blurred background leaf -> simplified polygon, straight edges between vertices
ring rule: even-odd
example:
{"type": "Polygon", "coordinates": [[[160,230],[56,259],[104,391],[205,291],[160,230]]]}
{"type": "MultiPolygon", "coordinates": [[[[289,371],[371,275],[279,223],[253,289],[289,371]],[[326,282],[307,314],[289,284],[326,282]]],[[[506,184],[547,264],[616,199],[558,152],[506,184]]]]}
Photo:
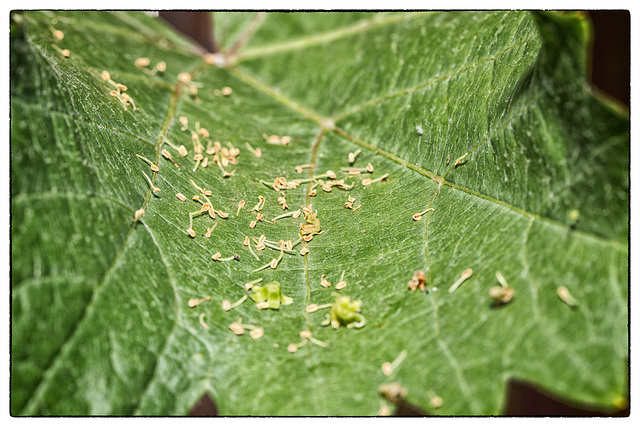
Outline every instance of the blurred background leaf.
{"type": "Polygon", "coordinates": [[[210,395],[222,415],[373,415],[392,406],[378,394],[379,385],[398,381],[408,393],[402,402],[438,414],[501,414],[508,379],[525,380],[574,403],[612,412],[627,405],[627,311],[629,152],[628,116],[613,104],[594,97],[585,83],[589,24],[581,15],[526,12],[215,14],[212,44],[223,52],[213,58],[151,16],[131,12],[29,12],[12,14],[11,66],[12,314],[11,410],[13,415],[42,414],[187,414],[204,392],[210,395]],[[267,197],[263,213],[268,220],[283,212],[276,192],[259,182],[306,177],[295,172],[296,165],[313,164],[317,174],[350,166],[346,155],[361,149],[354,166],[374,165],[374,173],[345,178],[354,189],[323,191],[311,198],[305,185],[286,192],[290,211],[312,202],[325,232],[311,240],[307,256],[285,254],[277,268],[251,273],[279,253],[261,254],[259,263],[242,244],[245,237],[265,234],[269,240],[297,239],[301,218],[249,226],[259,194],[267,197]],[[215,163],[194,171],[192,134],[181,130],[180,116],[209,130],[212,141],[231,142],[241,150],[235,175],[224,179],[215,163]],[[307,314],[304,306],[332,302],[332,289],[319,286],[323,273],[335,286],[343,271],[347,287],[339,292],[360,300],[367,325],[360,329],[322,327],[323,312],[307,314]],[[280,282],[293,304],[262,312],[248,301],[228,313],[221,309],[222,299],[236,301],[246,293],[241,285],[259,277],[280,282]],[[194,221],[195,239],[188,236],[189,213],[199,209],[190,179],[212,191],[212,204],[230,215],[218,223],[210,238],[203,236],[214,220],[202,216],[194,221]],[[517,294],[511,303],[494,306],[487,291],[498,283],[495,272],[500,271],[517,294]],[[106,69],[141,110],[124,109],[101,74],[106,69]],[[264,328],[264,337],[235,336],[227,326],[237,320],[264,328]],[[328,347],[308,343],[293,355],[286,349],[307,329],[328,347]],[[427,292],[410,292],[406,286],[416,269],[425,271],[427,292]],[[556,288],[566,286],[580,303],[573,309],[558,299],[556,288]],[[474,274],[451,295],[446,291],[467,267],[474,274]],[[291,136],[289,145],[268,145],[262,134],[291,136]],[[388,377],[380,367],[402,354],[407,355],[388,377]],[[210,259],[219,250],[224,258],[238,252],[241,261],[215,262],[210,259]],[[161,171],[154,175],[136,153],[156,161],[161,171]],[[145,171],[162,191],[152,195],[141,171],[145,171]],[[166,141],[189,148],[189,157],[181,157],[166,141]],[[169,149],[180,168],[162,158],[161,149],[169,149]],[[190,309],[188,300],[206,296],[212,299],[190,309]],[[146,74],[134,62],[141,57],[150,58],[146,74]],[[358,210],[344,209],[347,196],[355,197],[358,210]],[[363,178],[389,178],[363,187],[363,178]],[[146,210],[139,223],[131,221],[140,207],[146,210]],[[147,72],[164,60],[165,72],[147,72]],[[244,144],[263,150],[256,158],[244,144]],[[434,208],[414,222],[412,214],[434,208]],[[174,196],[179,192],[190,198],[184,203],[174,196]],[[239,200],[247,206],[235,215],[239,200]]]}

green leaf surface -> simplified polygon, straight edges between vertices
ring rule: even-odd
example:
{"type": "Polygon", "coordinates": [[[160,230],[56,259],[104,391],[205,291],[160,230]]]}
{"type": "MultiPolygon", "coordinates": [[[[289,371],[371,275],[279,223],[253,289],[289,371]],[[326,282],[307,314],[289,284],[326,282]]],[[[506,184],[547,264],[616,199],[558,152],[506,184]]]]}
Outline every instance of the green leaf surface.
{"type": "Polygon", "coordinates": [[[593,95],[585,81],[589,24],[574,14],[483,11],[421,13],[216,13],[214,29],[222,54],[206,58],[155,18],[135,12],[27,12],[12,15],[11,62],[11,140],[12,311],[11,409],[12,415],[153,415],[186,414],[203,393],[209,393],[223,415],[376,415],[385,404],[378,392],[380,384],[399,382],[407,391],[406,400],[435,414],[499,414],[504,406],[507,381],[513,378],[529,381],[570,402],[611,410],[627,404],[629,118],[593,95]],[[243,243],[246,236],[297,241],[304,214],[249,228],[259,196],[267,198],[262,213],[269,220],[284,212],[277,200],[280,194],[259,181],[303,179],[332,170],[354,188],[308,195],[310,183],[285,191],[289,213],[311,202],[324,231],[308,243],[309,254],[284,253],[276,268],[253,271],[281,253],[266,247],[256,260],[243,243]],[[181,130],[180,116],[209,130],[211,141],[230,142],[241,150],[234,176],[224,178],[213,159],[196,170],[191,132],[181,130]],[[321,326],[328,309],[308,313],[304,307],[333,303],[332,291],[359,301],[367,324],[361,328],[321,326]],[[260,311],[251,298],[227,312],[220,305],[247,295],[243,284],[259,278],[277,282],[294,303],[260,311]],[[188,235],[189,213],[200,210],[191,181],[212,191],[211,204],[230,216],[214,220],[204,214],[193,219],[194,239],[188,235]],[[511,303],[495,307],[488,293],[499,270],[516,293],[511,303]],[[139,110],[124,109],[101,74],[105,69],[114,81],[125,85],[139,110]],[[263,338],[234,334],[228,326],[242,317],[241,323],[264,328],[263,338]],[[140,57],[167,64],[165,72],[148,75],[133,64],[140,57]],[[345,175],[348,153],[358,151],[354,167],[374,166],[373,174],[345,175]],[[417,269],[426,272],[426,293],[406,287],[417,269]],[[574,308],[559,300],[557,288],[565,285],[579,303],[574,308]],[[447,291],[467,267],[474,272],[454,293],[447,291]],[[269,145],[263,135],[291,136],[288,145],[269,145]],[[380,367],[406,354],[388,377],[380,367]],[[155,174],[136,154],[154,161],[161,169],[155,174]],[[300,338],[306,329],[327,347],[300,338]],[[240,261],[212,261],[218,251],[223,259],[238,253],[240,261]],[[160,191],[152,193],[141,172],[148,174],[160,191]],[[161,149],[170,151],[179,168],[162,157],[161,149]],[[185,158],[164,141],[189,149],[185,158]],[[430,407],[434,394],[443,398],[440,408],[430,407]],[[306,343],[293,354],[286,350],[291,343],[306,343]],[[212,298],[190,308],[189,299],[212,298]],[[185,71],[193,76],[190,83],[177,79],[185,71]],[[243,143],[263,151],[257,158],[243,143]],[[53,37],[55,29],[65,32],[62,41],[53,37]],[[357,210],[344,207],[351,195],[357,210]],[[346,287],[336,292],[343,271],[346,287]],[[231,96],[220,95],[223,87],[233,88],[231,96]],[[312,164],[299,175],[294,166],[312,164]],[[135,222],[134,213],[143,207],[146,212],[135,222]],[[364,179],[388,178],[362,186],[364,179]],[[433,208],[414,221],[414,213],[433,208]],[[321,287],[323,275],[333,286],[321,287]],[[239,201],[247,202],[236,216],[239,201]]]}

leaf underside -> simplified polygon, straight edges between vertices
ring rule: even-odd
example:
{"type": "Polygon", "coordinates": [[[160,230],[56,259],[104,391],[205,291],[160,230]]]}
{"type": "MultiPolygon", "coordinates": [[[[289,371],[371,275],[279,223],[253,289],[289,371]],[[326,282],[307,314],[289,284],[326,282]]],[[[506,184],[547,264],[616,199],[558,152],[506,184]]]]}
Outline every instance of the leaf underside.
{"type": "Polygon", "coordinates": [[[135,12],[26,12],[13,15],[11,50],[11,193],[12,261],[11,414],[185,415],[204,392],[210,393],[222,415],[376,415],[385,404],[377,390],[382,383],[399,382],[407,391],[406,400],[435,414],[500,414],[509,378],[527,380],[570,402],[612,410],[626,403],[627,391],[629,124],[627,116],[593,95],[585,82],[589,23],[574,14],[483,11],[422,13],[214,13],[221,63],[217,67],[155,18],[135,12]],[[257,261],[243,244],[245,236],[296,241],[304,215],[249,227],[259,195],[265,196],[264,218],[270,219],[285,212],[277,201],[280,194],[259,181],[304,179],[331,169],[354,188],[308,195],[307,183],[285,193],[290,212],[311,202],[324,231],[309,242],[306,256],[285,253],[276,269],[251,272],[280,254],[266,247],[257,261]],[[196,170],[191,132],[181,131],[180,116],[209,130],[212,140],[240,147],[236,174],[225,179],[214,161],[196,170]],[[337,292],[363,302],[364,328],[321,326],[328,310],[306,313],[307,304],[330,304],[343,270],[347,287],[337,292]],[[260,311],[251,299],[230,311],[221,310],[222,300],[236,301],[246,293],[242,285],[258,278],[278,282],[294,303],[260,311]],[[200,209],[191,180],[212,191],[212,205],[230,218],[194,217],[195,238],[188,236],[189,213],[200,209]],[[511,303],[497,307],[488,295],[499,270],[516,293],[511,303]],[[100,77],[103,69],[127,89],[139,110],[125,109],[110,92],[115,88],[100,77]],[[228,325],[242,317],[242,323],[263,327],[265,336],[257,340],[231,332],[228,325]],[[166,72],[148,75],[133,64],[139,56],[167,63],[166,72]],[[345,175],[348,154],[360,149],[353,167],[374,166],[373,174],[345,175]],[[286,350],[307,329],[327,348],[308,342],[293,354],[286,350]],[[409,291],[407,284],[417,269],[425,271],[427,292],[409,291]],[[556,289],[565,285],[579,304],[573,308],[559,300],[556,289]],[[405,350],[406,356],[389,377],[381,371],[383,362],[392,362],[405,350]],[[446,292],[467,267],[474,272],[454,293],[446,292]],[[288,145],[267,144],[262,134],[292,137],[288,145]],[[164,143],[165,138],[190,150],[186,158],[164,143]],[[223,258],[239,253],[240,261],[212,261],[218,250],[223,258]],[[152,194],[141,172],[150,176],[160,192],[152,194]],[[155,175],[136,153],[160,165],[155,175]],[[160,156],[163,148],[169,150],[180,169],[160,156]],[[348,196],[354,197],[358,210],[344,208],[348,196]],[[245,147],[244,142],[263,151],[259,159],[245,147]],[[190,84],[177,80],[184,71],[193,75],[190,84]],[[434,395],[442,397],[442,407],[430,408],[434,395]],[[212,298],[190,309],[189,299],[212,298]],[[139,222],[131,221],[139,208],[146,209],[139,222]],[[362,180],[389,177],[364,187],[362,180]],[[313,164],[298,175],[295,165],[313,164]],[[55,29],[65,32],[62,41],[53,37],[55,29]],[[416,222],[411,216],[433,207],[416,222]],[[322,274],[333,286],[321,287],[322,274]],[[197,82],[197,99],[188,93],[197,82]],[[217,221],[209,239],[203,234],[217,221]],[[240,200],[247,205],[235,216],[240,200]]]}

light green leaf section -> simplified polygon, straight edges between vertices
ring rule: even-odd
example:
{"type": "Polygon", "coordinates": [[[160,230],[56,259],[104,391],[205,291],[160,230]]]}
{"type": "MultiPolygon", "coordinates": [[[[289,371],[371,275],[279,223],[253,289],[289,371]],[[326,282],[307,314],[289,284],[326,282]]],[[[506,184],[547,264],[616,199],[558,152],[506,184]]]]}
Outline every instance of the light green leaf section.
{"type": "Polygon", "coordinates": [[[26,12],[12,15],[11,147],[12,309],[11,414],[185,415],[204,392],[210,393],[223,415],[375,415],[381,408],[378,386],[397,381],[407,390],[407,401],[436,414],[500,414],[510,378],[527,380],[571,402],[611,410],[627,403],[629,119],[592,96],[585,82],[585,48],[590,31],[585,20],[575,16],[521,12],[337,13],[215,13],[214,28],[226,69],[207,64],[189,44],[152,17],[132,12],[26,12]],[[348,191],[335,188],[309,196],[307,183],[285,193],[290,212],[312,202],[324,231],[309,242],[307,255],[283,253],[277,268],[251,272],[280,254],[266,247],[256,261],[242,241],[248,236],[296,241],[304,215],[249,227],[259,195],[265,196],[264,218],[270,219],[285,212],[278,203],[279,193],[259,182],[282,176],[290,180],[313,176],[310,168],[298,175],[295,165],[313,164],[316,175],[332,169],[354,187],[348,191]],[[235,174],[225,179],[214,161],[194,171],[192,134],[181,130],[180,116],[209,130],[212,141],[231,142],[240,149],[235,174]],[[347,286],[338,292],[362,301],[363,329],[321,326],[328,310],[306,313],[307,304],[328,305],[343,272],[347,286]],[[257,278],[279,282],[294,304],[259,311],[252,299],[225,313],[222,300],[237,301],[247,293],[242,285],[257,278]],[[229,214],[229,218],[194,217],[195,238],[188,237],[189,213],[200,209],[191,180],[210,191],[213,207],[229,214]],[[496,308],[488,295],[499,270],[517,294],[511,303],[496,308]],[[124,84],[140,111],[124,110],[100,75],[105,69],[115,82],[124,84]],[[133,64],[139,56],[167,63],[166,72],[148,75],[133,64]],[[265,329],[263,338],[235,335],[228,326],[237,321],[265,329]],[[374,166],[373,174],[344,175],[348,154],[360,150],[354,167],[374,166]],[[427,293],[408,291],[407,284],[416,270],[425,270],[427,293]],[[580,304],[573,309],[557,298],[556,288],[565,285],[580,304]],[[407,356],[389,377],[380,368],[405,351],[407,356]],[[262,134],[292,137],[288,146],[267,144],[262,134]],[[454,293],[446,292],[467,267],[474,272],[454,293]],[[327,347],[303,341],[298,332],[308,330],[327,347]],[[146,172],[161,191],[153,195],[141,172],[146,172]],[[213,262],[216,251],[224,258],[239,254],[239,261],[213,262]],[[154,174],[136,153],[160,165],[154,174]],[[180,168],[161,157],[161,149],[168,149],[180,168]],[[188,147],[187,158],[163,142],[188,147]],[[444,399],[439,409],[429,407],[434,394],[444,399]],[[187,302],[207,296],[212,298],[191,309],[187,302]],[[262,150],[262,157],[254,156],[243,143],[262,150]],[[179,73],[191,73],[192,82],[179,82],[179,73]],[[146,211],[137,224],[132,218],[140,207],[146,211]],[[364,178],[388,178],[363,187],[364,178]],[[65,32],[62,41],[52,37],[55,29],[65,32]],[[344,208],[351,195],[357,211],[344,208]],[[435,208],[414,222],[413,214],[435,208]],[[229,97],[219,94],[227,86],[234,90],[229,97]],[[71,52],[67,59],[52,44],[71,52]],[[288,345],[305,343],[293,354],[288,345]],[[321,287],[323,274],[332,287],[321,287]],[[241,199],[247,205],[236,214],[241,199]]]}

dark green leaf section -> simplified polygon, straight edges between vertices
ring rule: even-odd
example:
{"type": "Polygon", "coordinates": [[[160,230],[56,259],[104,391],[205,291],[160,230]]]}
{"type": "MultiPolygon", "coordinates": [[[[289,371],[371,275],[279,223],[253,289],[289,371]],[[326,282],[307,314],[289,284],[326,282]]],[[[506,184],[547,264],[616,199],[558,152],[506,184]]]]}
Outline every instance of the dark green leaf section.
{"type": "MultiPolygon", "coordinates": [[[[97,372],[114,372],[108,357],[119,358],[111,363],[136,363],[136,354],[123,362],[107,336],[125,325],[111,329],[120,312],[130,301],[103,305],[96,319],[89,321],[92,296],[105,286],[126,241],[134,211],[142,204],[146,187],[139,170],[124,167],[123,158],[130,159],[154,144],[161,122],[154,118],[166,116],[171,90],[152,81],[126,82],[135,100],[144,102],[146,92],[159,101],[135,122],[109,94],[110,89],[100,77],[101,66],[108,62],[104,56],[91,69],[78,53],[94,54],[82,42],[88,38],[75,35],[69,21],[63,47],[72,50],[71,65],[50,46],[53,38],[47,25],[38,26],[38,21],[27,19],[21,29],[20,39],[13,41],[12,91],[21,95],[12,99],[12,183],[13,240],[12,265],[13,376],[12,413],[19,414],[24,408],[29,413],[131,413],[131,403],[104,401],[105,408],[92,407],[102,401],[88,389],[100,383],[108,393],[110,379],[83,373],[86,369],[76,359],[80,357],[97,372]],[[51,380],[45,375],[55,371],[58,376],[51,380]],[[69,390],[58,387],[59,382],[68,384],[69,390]],[[98,362],[94,356],[98,354],[105,356],[98,362]],[[43,322],[34,324],[37,315],[43,322]],[[28,33],[33,27],[41,32],[28,33]],[[67,401],[59,400],[60,395],[66,396],[67,401]]],[[[153,356],[160,345],[143,350],[137,369],[152,369],[153,356]]],[[[148,334],[156,341],[163,340],[155,326],[148,334]]],[[[112,398],[129,400],[134,393],[128,391],[112,398]]],[[[156,278],[156,286],[167,286],[166,278],[156,278]]],[[[145,272],[141,269],[138,283],[145,283],[145,272]]],[[[102,32],[102,41],[116,35],[102,32]]],[[[113,78],[123,81],[119,72],[112,72],[113,78]]],[[[159,301],[164,297],[159,291],[152,299],[159,301]]],[[[141,331],[131,328],[133,340],[141,331]]],[[[71,20],[72,16],[61,15],[61,21],[71,20]]],[[[125,271],[124,275],[135,283],[136,279],[125,271]]],[[[129,381],[142,383],[134,374],[129,381]]],[[[127,317],[132,324],[136,317],[133,313],[127,317]]],[[[122,374],[126,377],[131,369],[126,366],[122,374]]],[[[125,344],[120,350],[136,347],[125,344]]],[[[43,15],[30,15],[41,20],[43,15]]],[[[95,31],[90,37],[100,38],[95,31]]]]}
{"type": "Polygon", "coordinates": [[[59,348],[72,331],[82,316],[83,308],[88,302],[91,296],[92,288],[91,278],[58,276],[54,277],[36,278],[22,282],[20,287],[12,290],[12,349],[11,408],[13,413],[17,414],[19,409],[23,408],[41,380],[49,365],[59,350],[59,348]],[[31,316],[32,312],[41,313],[36,322],[31,316]]]}
{"type": "MultiPolygon", "coordinates": [[[[541,15],[542,38],[535,37],[538,26],[527,13],[490,12],[478,15],[464,12],[420,14],[411,19],[309,46],[300,45],[264,58],[250,59],[241,65],[294,99],[305,99],[305,106],[335,120],[338,125],[356,137],[436,174],[449,175],[451,181],[533,213],[543,210],[546,217],[569,224],[568,213],[575,208],[581,212],[581,226],[586,230],[612,239],[625,240],[628,229],[624,215],[628,190],[628,121],[592,97],[584,84],[587,22],[571,16],[541,15]],[[453,161],[466,154],[468,164],[452,171],[453,161]],[[352,60],[344,62],[331,59],[348,56],[347,51],[359,52],[352,60]],[[568,197],[567,189],[571,187],[578,189],[573,194],[589,196],[568,197]],[[308,88],[311,84],[325,88],[309,93],[308,88]],[[281,64],[287,64],[288,73],[282,73],[281,64]],[[300,62],[299,55],[312,58],[300,62]],[[324,67],[307,67],[320,62],[324,67]]],[[[263,35],[259,30],[253,39],[263,35]]]]}
{"type": "Polygon", "coordinates": [[[561,137],[567,145],[567,167],[569,174],[564,179],[564,185],[552,192],[542,214],[562,222],[567,222],[566,215],[572,208],[580,211],[580,227],[593,233],[627,243],[628,232],[629,157],[629,120],[619,110],[591,96],[584,83],[586,64],[586,46],[590,31],[588,21],[560,15],[544,15],[535,15],[540,27],[545,48],[540,60],[540,72],[546,95],[541,106],[557,118],[562,127],[561,137]],[[559,55],[564,50],[570,50],[574,55],[559,55]],[[561,38],[565,43],[561,48],[557,44],[561,38]]]}
{"type": "MultiPolygon", "coordinates": [[[[530,40],[535,33],[535,25],[527,14],[501,13],[472,14],[460,12],[453,13],[426,13],[382,16],[374,15],[360,25],[354,25],[360,30],[343,34],[338,32],[339,37],[333,39],[330,33],[307,45],[301,44],[265,56],[243,60],[243,49],[239,53],[241,66],[259,76],[261,80],[274,87],[279,87],[283,93],[295,99],[305,98],[304,105],[327,117],[337,116],[360,109],[369,102],[379,102],[390,96],[399,95],[445,80],[454,75],[483,64],[490,70],[494,62],[489,59],[505,50],[512,54],[498,62],[505,68],[513,65],[525,67],[532,54],[520,58],[524,43],[532,41],[525,52],[535,51],[540,41],[530,40]],[[323,91],[309,90],[311,85],[322,87],[323,91]],[[322,64],[315,68],[309,64],[322,64]]],[[[470,83],[470,88],[480,97],[486,84],[470,83]]],[[[419,121],[413,126],[420,124],[429,136],[429,127],[436,124],[419,121]]],[[[251,40],[259,39],[267,26],[263,24],[251,40]]],[[[421,104],[435,108],[427,97],[421,104]]],[[[450,97],[450,102],[455,102],[458,94],[454,92],[450,97]]],[[[509,75],[498,70],[497,75],[503,78],[509,75]]],[[[430,114],[435,117],[439,111],[435,109],[430,114]]],[[[405,102],[403,106],[416,104],[405,102]]],[[[485,126],[478,131],[487,130],[485,126]]],[[[455,111],[453,104],[450,111],[455,111]]]]}
{"type": "Polygon", "coordinates": [[[396,380],[408,390],[408,401],[438,414],[500,414],[508,378],[528,380],[571,401],[611,409],[624,403],[627,348],[628,121],[593,97],[584,86],[584,24],[575,18],[512,12],[481,12],[362,14],[215,14],[216,41],[226,50],[237,47],[236,65],[227,70],[206,65],[181,39],[144,14],[123,12],[29,13],[20,15],[12,41],[12,414],[182,415],[207,391],[224,415],[374,415],[380,410],[379,385],[396,380]],[[312,202],[325,233],[313,237],[308,255],[284,254],[277,268],[251,272],[279,256],[278,250],[259,251],[259,262],[242,243],[246,236],[297,240],[302,218],[250,225],[259,194],[267,199],[262,213],[268,220],[282,213],[277,193],[259,180],[306,178],[310,172],[296,173],[295,165],[314,164],[316,175],[331,169],[355,187],[308,196],[306,184],[286,193],[290,211],[312,202]],[[213,140],[241,148],[233,177],[224,178],[215,163],[194,171],[192,136],[177,122],[181,115],[209,130],[213,140]],[[332,303],[332,293],[343,272],[347,286],[340,293],[361,301],[366,327],[356,329],[321,327],[326,311],[306,313],[306,305],[332,303]],[[247,294],[242,285],[257,278],[278,282],[294,303],[260,311],[250,299],[230,312],[221,310],[222,300],[236,301],[247,294]],[[188,237],[189,213],[200,209],[191,180],[212,192],[211,203],[229,218],[194,217],[195,238],[188,237]],[[127,87],[140,111],[124,110],[99,75],[104,70],[127,87]],[[488,295],[499,270],[517,293],[511,304],[496,308],[488,295]],[[374,165],[373,175],[344,176],[348,153],[361,149],[355,166],[374,165]],[[137,57],[168,63],[166,72],[149,76],[134,66],[137,57]],[[408,292],[406,284],[417,269],[426,271],[428,293],[408,292]],[[259,340],[230,332],[232,321],[265,328],[259,340]],[[286,350],[307,329],[328,347],[308,343],[292,354],[286,350]],[[573,309],[558,299],[557,286],[568,287],[580,304],[573,309]],[[405,351],[407,356],[388,378],[380,367],[405,351]],[[291,135],[289,146],[268,145],[262,135],[291,135]],[[474,274],[453,293],[446,292],[467,267],[474,274]],[[141,172],[145,171],[162,191],[152,196],[141,172]],[[161,143],[165,139],[190,150],[189,158],[161,143]],[[135,154],[146,156],[161,167],[156,175],[135,154]],[[430,409],[431,392],[444,398],[441,409],[430,409]],[[169,149],[180,168],[161,158],[160,149],[169,149]],[[240,261],[213,262],[216,251],[226,258],[238,253],[240,261]],[[387,179],[364,187],[361,180],[386,175],[387,179]],[[570,228],[569,211],[579,209],[579,222],[570,228]],[[50,26],[64,31],[65,39],[55,42],[50,26]],[[191,72],[193,82],[178,83],[178,74],[191,72]],[[430,207],[435,209],[416,222],[411,216],[430,207]],[[146,211],[137,225],[131,219],[141,206],[146,211]],[[262,149],[262,157],[253,156],[244,143],[262,149]],[[66,60],[51,44],[72,51],[66,60]],[[212,298],[190,309],[189,299],[212,298]],[[466,163],[453,169],[455,160],[466,153],[466,163]],[[234,90],[230,97],[219,94],[226,85],[234,90]],[[358,210],[344,208],[351,195],[358,210]],[[192,83],[199,89],[195,97],[188,94],[192,83]],[[320,286],[322,275],[335,286],[320,286]]]}
{"type": "Polygon", "coordinates": [[[176,297],[174,283],[161,258],[150,234],[136,233],[130,235],[115,257],[113,264],[94,290],[93,299],[85,308],[85,314],[71,338],[65,344],[25,408],[26,413],[54,413],[62,415],[97,414],[131,415],[137,405],[139,397],[153,377],[158,356],[166,344],[166,340],[176,321],[176,297]]]}

